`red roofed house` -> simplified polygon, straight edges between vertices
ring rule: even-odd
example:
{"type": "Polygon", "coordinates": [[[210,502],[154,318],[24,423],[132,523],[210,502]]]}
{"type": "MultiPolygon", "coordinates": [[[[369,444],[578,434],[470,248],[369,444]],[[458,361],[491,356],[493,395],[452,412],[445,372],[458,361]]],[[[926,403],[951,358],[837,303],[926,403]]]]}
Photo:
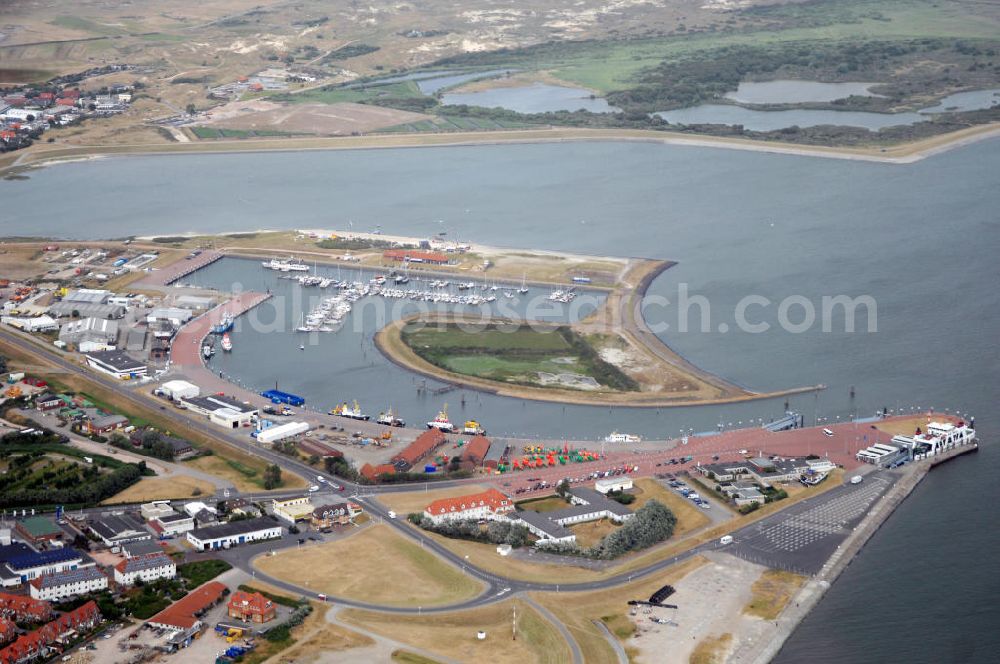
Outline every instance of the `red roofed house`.
{"type": "Polygon", "coordinates": [[[449,257],[442,253],[417,250],[403,249],[384,250],[383,258],[388,260],[401,262],[424,263],[440,265],[446,265],[449,261],[449,257]]]}
{"type": "Polygon", "coordinates": [[[444,433],[437,429],[431,429],[421,434],[408,446],[402,450],[392,459],[394,463],[404,466],[408,469],[414,466],[419,460],[444,443],[446,439],[444,433]]]}
{"type": "Polygon", "coordinates": [[[6,643],[14,639],[17,632],[17,628],[14,622],[5,618],[0,618],[0,643],[6,643]]]}
{"type": "Polygon", "coordinates": [[[228,616],[242,621],[256,623],[264,623],[274,619],[276,615],[276,605],[269,599],[257,591],[252,593],[237,590],[232,596],[228,604],[228,616]]]}
{"type": "Polygon", "coordinates": [[[18,622],[46,622],[51,618],[52,612],[50,604],[46,601],[38,600],[25,595],[19,595],[7,593],[0,593],[0,617],[18,622]]]}
{"type": "Polygon", "coordinates": [[[489,439],[481,435],[477,435],[471,439],[462,452],[461,455],[463,461],[470,461],[477,466],[482,463],[489,449],[490,443],[489,439]]]}
{"type": "Polygon", "coordinates": [[[512,500],[496,489],[490,489],[484,492],[471,495],[435,500],[424,509],[424,516],[436,524],[452,520],[483,519],[491,520],[505,516],[514,510],[514,505],[512,500]]]}
{"type": "Polygon", "coordinates": [[[209,581],[188,594],[151,618],[147,622],[150,626],[181,632],[201,626],[200,616],[207,610],[219,602],[228,589],[225,585],[217,581],[209,581]]]}
{"type": "Polygon", "coordinates": [[[62,636],[68,632],[73,631],[79,632],[88,630],[99,622],[101,618],[96,602],[92,600],[71,611],[64,613],[51,622],[30,633],[21,636],[15,641],[0,651],[0,664],[16,664],[50,654],[50,645],[59,641],[62,636]]]}
{"type": "Polygon", "coordinates": [[[370,481],[376,481],[383,474],[395,474],[395,467],[391,464],[383,464],[374,466],[367,462],[359,471],[361,475],[370,481]]]}

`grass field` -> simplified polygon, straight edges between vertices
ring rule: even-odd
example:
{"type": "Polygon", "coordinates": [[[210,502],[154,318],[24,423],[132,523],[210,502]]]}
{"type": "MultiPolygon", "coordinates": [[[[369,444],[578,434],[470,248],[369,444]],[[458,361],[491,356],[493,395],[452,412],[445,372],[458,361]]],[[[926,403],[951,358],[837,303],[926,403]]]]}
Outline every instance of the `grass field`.
{"type": "Polygon", "coordinates": [[[517,502],[517,504],[522,508],[539,512],[547,512],[566,508],[568,505],[564,499],[558,496],[550,496],[546,497],[517,502]]]}
{"type": "Polygon", "coordinates": [[[628,615],[629,607],[626,602],[632,599],[647,598],[664,585],[669,584],[675,585],[688,574],[707,562],[701,557],[695,557],[671,567],[647,579],[609,589],[580,593],[532,593],[533,598],[552,612],[570,631],[585,655],[587,664],[615,664],[617,659],[604,634],[592,621],[597,620],[604,622],[616,637],[624,642],[633,634],[634,627],[628,615]]]}
{"type": "Polygon", "coordinates": [[[597,544],[606,536],[620,527],[608,519],[603,519],[569,526],[569,528],[576,536],[576,541],[579,546],[584,548],[588,548],[597,544]]]}
{"type": "Polygon", "coordinates": [[[754,616],[767,620],[775,620],[807,578],[801,575],[781,570],[770,569],[764,571],[751,588],[753,595],[750,602],[744,609],[745,614],[754,616]]]}
{"type": "Polygon", "coordinates": [[[214,485],[207,481],[191,477],[181,476],[174,476],[167,478],[143,478],[137,483],[123,491],[105,500],[102,504],[133,503],[167,499],[184,499],[202,496],[212,496],[215,491],[214,485]]]}
{"type": "Polygon", "coordinates": [[[727,633],[717,636],[708,637],[699,642],[689,657],[689,664],[722,664],[724,663],[732,641],[732,634],[727,633]]]}
{"type": "MultiPolygon", "coordinates": [[[[303,635],[291,646],[269,661],[275,664],[291,664],[314,661],[325,653],[341,652],[374,644],[374,640],[367,636],[334,624],[322,624],[313,631],[307,634],[303,629],[303,635]]],[[[321,609],[313,612],[321,617],[325,612],[321,609]]]]}
{"type": "Polygon", "coordinates": [[[633,493],[637,496],[636,501],[629,506],[635,512],[650,500],[656,499],[670,509],[677,518],[673,537],[678,538],[709,523],[710,519],[701,508],[697,507],[689,500],[685,499],[674,491],[668,489],[652,478],[642,478],[635,481],[633,493]]]}
{"type": "Polygon", "coordinates": [[[384,525],[376,525],[336,542],[307,546],[258,559],[255,565],[262,572],[320,593],[393,606],[426,607],[451,603],[473,597],[482,589],[481,584],[384,525]]]}
{"type": "Polygon", "coordinates": [[[560,382],[542,382],[539,372],[550,374],[570,373],[592,379],[599,386],[585,389],[628,391],[638,389],[638,385],[616,367],[602,360],[586,338],[565,327],[528,327],[515,324],[495,323],[486,324],[444,323],[429,325],[416,322],[405,325],[400,332],[403,343],[424,360],[453,373],[494,381],[543,387],[572,388],[571,384],[560,382]]]}
{"type": "MultiPolygon", "coordinates": [[[[232,482],[239,491],[258,491],[263,489],[263,473],[266,464],[262,460],[249,458],[237,459],[216,454],[208,456],[200,457],[182,462],[221,479],[232,482]]],[[[308,484],[300,477],[286,471],[282,475],[282,488],[303,488],[308,484]]]]}
{"type": "Polygon", "coordinates": [[[402,616],[355,610],[344,611],[341,615],[343,621],[363,627],[402,643],[411,645],[456,661],[467,662],[488,662],[492,664],[525,664],[529,662],[558,664],[572,660],[569,647],[556,629],[537,612],[523,601],[508,601],[472,610],[428,616],[402,616]],[[517,616],[517,640],[512,640],[512,618],[515,603],[517,616]],[[486,632],[486,640],[479,641],[476,636],[479,629],[486,632]]]}

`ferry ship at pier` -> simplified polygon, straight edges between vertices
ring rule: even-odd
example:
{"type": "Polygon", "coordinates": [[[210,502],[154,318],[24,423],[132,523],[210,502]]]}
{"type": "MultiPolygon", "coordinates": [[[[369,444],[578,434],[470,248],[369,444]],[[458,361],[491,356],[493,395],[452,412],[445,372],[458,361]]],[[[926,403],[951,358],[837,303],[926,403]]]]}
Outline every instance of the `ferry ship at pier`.
{"type": "Polygon", "coordinates": [[[355,420],[364,421],[368,421],[371,417],[362,412],[357,401],[353,401],[353,405],[348,405],[348,403],[344,402],[330,411],[330,414],[355,420]]]}
{"type": "Polygon", "coordinates": [[[290,259],[284,260],[272,259],[269,261],[263,261],[262,266],[267,269],[283,272],[307,272],[311,269],[308,265],[301,263],[295,262],[290,259]]]}

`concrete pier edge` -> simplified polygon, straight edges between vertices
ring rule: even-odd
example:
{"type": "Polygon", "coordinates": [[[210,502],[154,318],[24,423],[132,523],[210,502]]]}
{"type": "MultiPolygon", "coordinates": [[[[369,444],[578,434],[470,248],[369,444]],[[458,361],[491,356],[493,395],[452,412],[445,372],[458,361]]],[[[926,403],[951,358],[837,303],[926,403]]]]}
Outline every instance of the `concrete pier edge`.
{"type": "Polygon", "coordinates": [[[857,556],[870,539],[912,492],[932,468],[959,456],[977,451],[978,443],[951,449],[931,459],[914,464],[905,475],[888,490],[827,561],[819,573],[807,581],[778,618],[776,633],[768,640],[753,644],[747,652],[734,652],[727,661],[732,663],[767,664],[778,654],[786,641],[802,621],[815,607],[832,584],[857,556]]]}

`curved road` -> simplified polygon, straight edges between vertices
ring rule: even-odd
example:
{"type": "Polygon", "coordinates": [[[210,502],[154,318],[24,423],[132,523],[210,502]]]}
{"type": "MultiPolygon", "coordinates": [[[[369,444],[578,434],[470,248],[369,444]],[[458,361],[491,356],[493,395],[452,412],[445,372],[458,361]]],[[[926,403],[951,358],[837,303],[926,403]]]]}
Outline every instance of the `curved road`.
{"type": "MultiPolygon", "coordinates": [[[[477,597],[453,604],[426,609],[385,606],[332,596],[327,598],[346,606],[403,614],[434,613],[477,607],[504,600],[512,595],[529,591],[562,592],[590,591],[610,588],[653,574],[718,545],[713,540],[636,570],[596,581],[566,584],[525,582],[496,575],[470,564],[459,556],[418,530],[389,517],[388,512],[377,500],[377,494],[413,491],[415,485],[361,486],[316,470],[297,460],[270,450],[253,447],[245,438],[226,433],[212,431],[212,436],[234,447],[263,458],[285,470],[299,475],[311,482],[321,476],[328,483],[344,484],[345,493],[364,506],[372,516],[378,517],[402,535],[417,542],[451,564],[484,583],[486,589],[477,597]]],[[[149,408],[157,404],[144,394],[128,389],[119,381],[98,372],[91,372],[21,335],[0,328],[0,337],[27,353],[44,356],[46,360],[62,369],[75,373],[116,391],[122,400],[136,407],[149,408]]],[[[239,547],[225,551],[225,557],[236,565],[276,586],[295,593],[314,594],[311,590],[256,572],[252,564],[253,559],[275,543],[264,545],[239,547]]],[[[166,413],[198,428],[204,427],[204,418],[192,416],[190,411],[171,409],[166,413]]],[[[302,494],[300,490],[285,492],[249,493],[245,497],[254,499],[271,498],[291,493],[302,494]]],[[[446,487],[481,481],[475,478],[434,482],[435,487],[446,487]]],[[[295,545],[295,537],[281,539],[280,549],[295,545]]],[[[752,524],[732,534],[752,528],[752,524]]]]}

